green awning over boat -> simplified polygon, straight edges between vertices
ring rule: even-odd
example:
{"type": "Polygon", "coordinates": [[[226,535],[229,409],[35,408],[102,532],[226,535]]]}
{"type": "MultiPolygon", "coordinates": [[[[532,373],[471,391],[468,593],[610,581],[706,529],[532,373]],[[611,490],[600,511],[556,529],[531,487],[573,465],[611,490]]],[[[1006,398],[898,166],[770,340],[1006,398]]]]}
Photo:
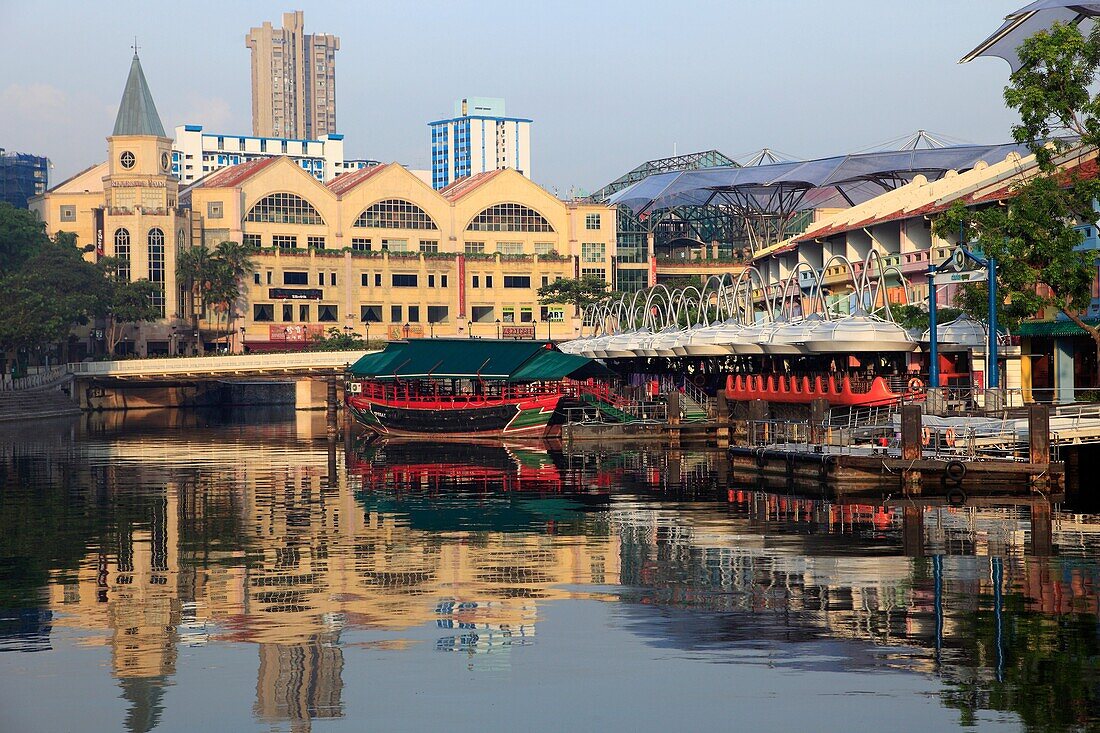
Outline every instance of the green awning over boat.
{"type": "Polygon", "coordinates": [[[608,369],[592,359],[578,355],[566,354],[560,351],[544,349],[522,365],[509,377],[508,382],[557,381],[565,378],[584,379],[591,377],[610,376],[608,369]]]}
{"type": "MultiPolygon", "coordinates": [[[[1022,337],[1057,337],[1086,336],[1086,332],[1070,320],[1055,320],[1041,322],[1027,321],[1020,324],[1017,334],[1022,337]]],[[[1084,321],[1091,326],[1096,326],[1098,322],[1092,319],[1084,321]]]]}
{"type": "Polygon", "coordinates": [[[419,378],[433,378],[480,379],[488,381],[554,381],[566,378],[583,378],[611,375],[607,369],[591,359],[562,353],[540,341],[501,341],[477,339],[417,339],[389,343],[383,351],[366,355],[349,368],[354,376],[379,380],[419,378]]]}

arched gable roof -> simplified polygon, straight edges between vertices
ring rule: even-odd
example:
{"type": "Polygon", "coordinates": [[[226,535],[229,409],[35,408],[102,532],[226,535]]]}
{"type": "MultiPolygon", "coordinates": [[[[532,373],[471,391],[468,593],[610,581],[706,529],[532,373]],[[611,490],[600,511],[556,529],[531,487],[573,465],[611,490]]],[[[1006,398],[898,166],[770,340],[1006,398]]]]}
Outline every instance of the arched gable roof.
{"type": "Polygon", "coordinates": [[[289,224],[316,225],[324,225],[325,221],[317,209],[312,203],[297,194],[286,192],[276,192],[264,196],[249,209],[245,217],[245,221],[253,222],[289,224]]]}
{"type": "Polygon", "coordinates": [[[373,203],[361,212],[353,224],[354,227],[367,228],[422,230],[438,230],[438,225],[426,211],[414,202],[401,198],[388,198],[373,203]]]}
{"type": "Polygon", "coordinates": [[[554,228],[542,214],[526,205],[512,202],[505,202],[492,205],[482,210],[469,221],[465,231],[510,232],[555,232],[554,228]]]}

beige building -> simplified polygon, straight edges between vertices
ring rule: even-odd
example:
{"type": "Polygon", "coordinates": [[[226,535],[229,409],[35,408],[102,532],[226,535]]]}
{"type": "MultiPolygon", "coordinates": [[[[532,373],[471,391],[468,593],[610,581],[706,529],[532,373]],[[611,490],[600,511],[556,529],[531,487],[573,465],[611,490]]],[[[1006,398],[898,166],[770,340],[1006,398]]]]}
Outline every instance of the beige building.
{"type": "Polygon", "coordinates": [[[119,258],[119,276],[130,281],[147,279],[162,286],[158,304],[165,319],[144,326],[126,341],[137,346],[139,351],[169,352],[173,334],[172,321],[180,315],[182,305],[175,285],[176,253],[191,245],[190,212],[179,207],[177,178],[172,174],[172,140],[165,134],[138,57],[134,55],[112,134],[107,138],[108,160],[91,167],[30,200],[29,205],[45,223],[51,237],[61,231],[76,233],[78,246],[87,247],[89,259],[107,256],[119,258]]]}
{"type": "Polygon", "coordinates": [[[609,280],[614,256],[615,210],[606,206],[561,201],[514,170],[498,170],[466,178],[438,192],[397,163],[364,169],[322,184],[286,158],[275,158],[242,164],[210,176],[184,192],[185,203],[193,209],[206,247],[228,239],[256,247],[255,269],[242,320],[233,326],[250,350],[293,348],[330,329],[376,339],[424,336],[525,337],[572,338],[580,329],[575,313],[567,306],[539,306],[536,289],[557,279],[590,274],[609,280]]]}
{"type": "Polygon", "coordinates": [[[339,48],[339,37],[327,34],[305,34],[304,29],[304,15],[302,11],[283,13],[283,28],[273,28],[269,21],[251,29],[245,39],[246,45],[251,51],[253,134],[259,137],[290,138],[312,140],[336,132],[336,96],[335,53],[339,48]]]}

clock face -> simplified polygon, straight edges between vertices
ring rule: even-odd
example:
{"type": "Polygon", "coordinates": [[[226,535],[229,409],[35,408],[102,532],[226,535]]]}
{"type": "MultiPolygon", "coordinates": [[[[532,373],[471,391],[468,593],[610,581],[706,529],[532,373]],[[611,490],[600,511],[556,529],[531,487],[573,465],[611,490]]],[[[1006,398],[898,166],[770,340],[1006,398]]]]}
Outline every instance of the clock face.
{"type": "Polygon", "coordinates": [[[161,166],[164,171],[168,171],[170,167],[170,157],[167,152],[163,152],[161,156],[161,166]]]}
{"type": "Polygon", "coordinates": [[[135,166],[136,159],[133,153],[129,151],[124,151],[120,156],[120,164],[125,169],[131,169],[135,166]]]}

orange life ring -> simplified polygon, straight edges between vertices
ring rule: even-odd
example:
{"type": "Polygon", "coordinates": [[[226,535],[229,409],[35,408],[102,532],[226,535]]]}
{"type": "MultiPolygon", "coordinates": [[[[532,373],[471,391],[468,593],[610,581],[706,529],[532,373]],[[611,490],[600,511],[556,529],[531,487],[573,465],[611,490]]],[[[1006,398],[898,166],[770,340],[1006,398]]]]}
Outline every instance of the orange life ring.
{"type": "Polygon", "coordinates": [[[949,427],[945,432],[945,441],[948,447],[954,447],[956,440],[956,433],[954,429],[949,427]]]}
{"type": "Polygon", "coordinates": [[[918,377],[913,377],[908,380],[907,385],[908,389],[912,392],[922,392],[924,389],[924,382],[918,377]]]}
{"type": "Polygon", "coordinates": [[[926,447],[930,445],[931,439],[931,430],[927,427],[923,427],[921,435],[922,435],[921,441],[922,445],[926,447]]]}

